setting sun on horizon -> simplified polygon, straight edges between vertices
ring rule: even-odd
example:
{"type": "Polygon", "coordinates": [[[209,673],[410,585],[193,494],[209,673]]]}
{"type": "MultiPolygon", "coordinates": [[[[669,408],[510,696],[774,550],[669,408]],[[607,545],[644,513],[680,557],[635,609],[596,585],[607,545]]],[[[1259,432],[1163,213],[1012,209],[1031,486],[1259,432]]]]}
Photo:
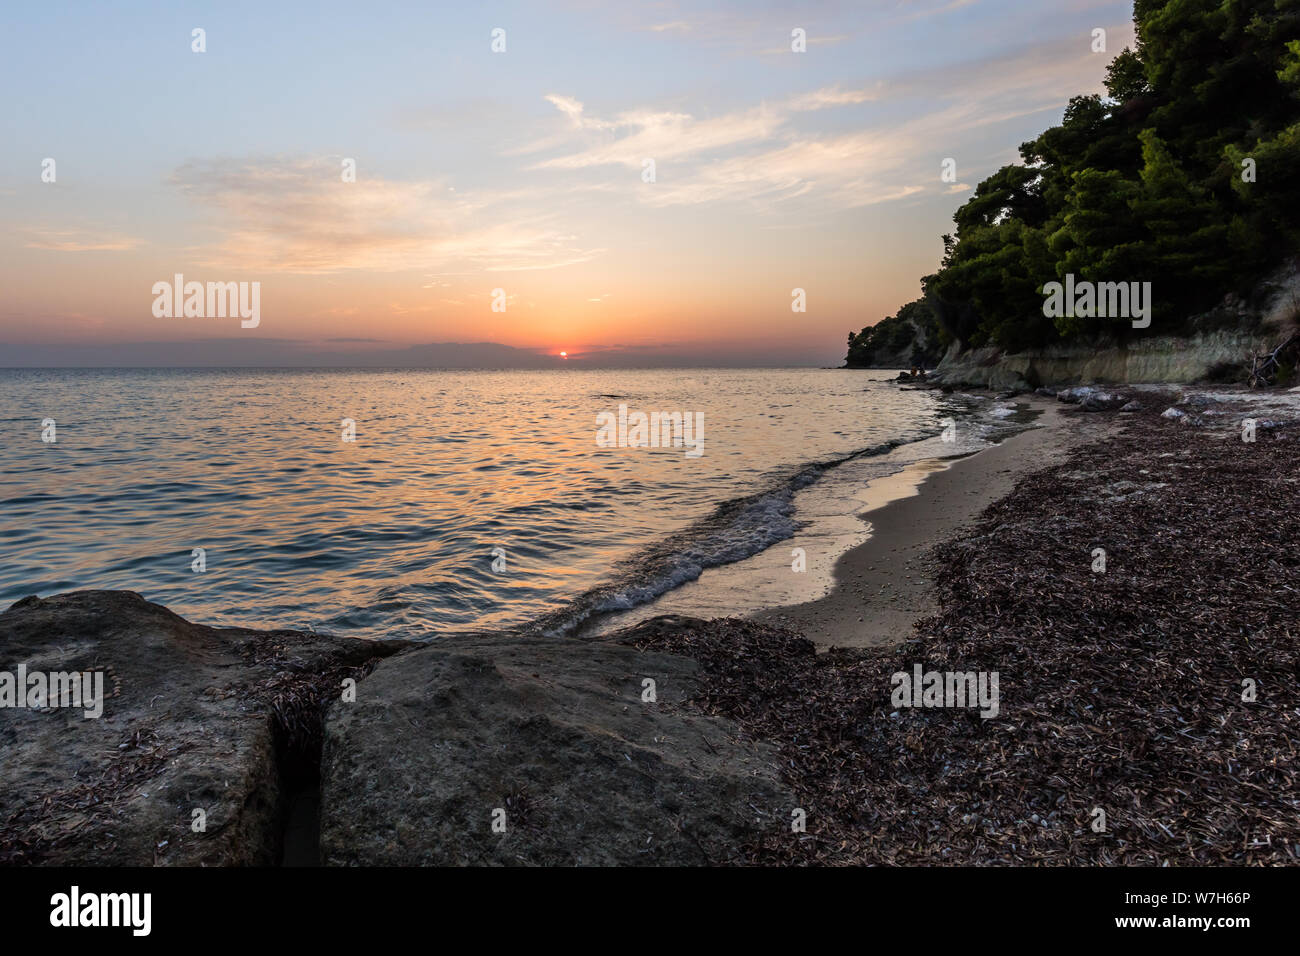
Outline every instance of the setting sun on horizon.
{"type": "Polygon", "coordinates": [[[1097,22],[1110,28],[1113,51],[1132,40],[1129,4],[1107,0],[1052,11],[1030,0],[988,5],[920,0],[854,8],[722,4],[688,15],[670,3],[644,8],[556,8],[504,3],[491,13],[411,4],[364,12],[331,2],[306,19],[287,8],[145,5],[131,10],[27,8],[8,26],[9,52],[0,69],[11,90],[41,85],[41,109],[9,107],[3,173],[7,219],[0,274],[7,292],[0,337],[10,364],[435,364],[448,358],[432,344],[491,344],[496,351],[464,362],[537,364],[558,336],[585,344],[572,358],[607,364],[830,365],[841,360],[845,332],[873,323],[919,295],[919,278],[937,267],[953,212],[978,181],[1015,156],[1014,145],[1057,119],[1069,95],[1102,88],[1103,63],[1080,39],[1097,22]],[[151,310],[151,288],[178,275],[187,282],[260,282],[262,315],[256,327],[151,310]],[[120,105],[148,92],[149,122],[124,121],[120,105]],[[360,69],[352,51],[376,43],[385,55],[360,69]],[[945,156],[957,158],[956,182],[939,177],[945,156]],[[807,35],[806,51],[792,48],[792,24],[807,35]],[[805,310],[791,311],[796,290],[803,290],[805,310]],[[68,78],[95,75],[91,88],[68,78]]]}
{"type": "MultiPolygon", "coordinates": [[[[300,946],[431,932],[439,919],[554,936],[585,921],[445,874],[456,867],[850,868],[869,915],[958,939],[1114,939],[1123,928],[1239,929],[1285,923],[1300,843],[1296,748],[1300,659],[1300,0],[378,0],[49,2],[5,9],[0,284],[0,878],[9,934],[72,928],[239,947],[280,934],[300,946]]],[[[590,908],[628,928],[638,903],[652,931],[703,894],[617,892],[590,908]]],[[[766,931],[792,910],[788,891],[748,919],[766,931]]]]}

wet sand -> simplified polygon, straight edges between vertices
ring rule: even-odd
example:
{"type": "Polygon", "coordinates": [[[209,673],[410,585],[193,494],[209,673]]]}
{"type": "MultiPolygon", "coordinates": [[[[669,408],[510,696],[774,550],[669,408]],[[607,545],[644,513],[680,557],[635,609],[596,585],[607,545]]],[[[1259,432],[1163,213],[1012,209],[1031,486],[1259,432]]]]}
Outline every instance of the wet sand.
{"type": "Polygon", "coordinates": [[[746,862],[768,865],[1294,866],[1300,859],[1300,818],[1295,751],[1300,644],[1295,632],[1295,596],[1300,575],[1300,513],[1296,509],[1298,416],[1274,419],[1249,442],[1241,439],[1243,416],[1267,421],[1258,396],[1240,391],[1219,402],[1199,393],[1151,401],[1151,392],[1125,390],[1105,404],[1138,404],[1130,411],[1045,411],[1045,426],[932,474],[917,494],[864,516],[878,525],[877,536],[843,559],[844,580],[830,597],[784,611],[801,629],[752,620],[661,618],[623,636],[640,648],[694,657],[703,679],[691,705],[739,724],[746,738],[778,746],[782,779],[808,811],[808,831],[795,840],[757,839],[747,849],[746,862]],[[998,710],[987,717],[972,704],[899,702],[896,678],[918,669],[999,676],[998,710]],[[918,556],[932,533],[945,536],[932,551],[942,608],[904,633],[909,641],[819,652],[800,629],[840,643],[890,641],[889,628],[932,600],[918,556]],[[877,584],[893,588],[896,605],[857,596],[877,584]],[[961,520],[1001,488],[1011,491],[963,526],[961,520]],[[1110,559],[1101,569],[1092,558],[1099,545],[1110,559]],[[1185,414],[1164,417],[1175,402],[1185,414]]]}
{"type": "Polygon", "coordinates": [[[1061,461],[1070,448],[1098,437],[1111,425],[1110,418],[1078,412],[1049,399],[1024,397],[1016,401],[1040,413],[1033,428],[977,453],[957,460],[931,459],[915,463],[898,473],[872,482],[870,489],[880,504],[862,513],[870,523],[870,539],[845,553],[835,565],[835,588],[825,598],[801,604],[767,609],[749,616],[755,622],[795,626],[820,648],[893,645],[911,636],[914,622],[937,611],[928,551],[974,520],[989,505],[1008,494],[1023,475],[1061,461]]]}

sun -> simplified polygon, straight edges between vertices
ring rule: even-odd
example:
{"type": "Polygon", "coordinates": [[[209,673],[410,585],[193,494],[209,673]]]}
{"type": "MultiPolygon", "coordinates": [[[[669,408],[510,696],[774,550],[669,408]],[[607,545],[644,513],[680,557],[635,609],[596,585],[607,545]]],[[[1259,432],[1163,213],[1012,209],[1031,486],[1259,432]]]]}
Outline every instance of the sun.
{"type": "Polygon", "coordinates": [[[567,351],[560,351],[560,353],[559,354],[561,358],[567,359],[567,351]]]}

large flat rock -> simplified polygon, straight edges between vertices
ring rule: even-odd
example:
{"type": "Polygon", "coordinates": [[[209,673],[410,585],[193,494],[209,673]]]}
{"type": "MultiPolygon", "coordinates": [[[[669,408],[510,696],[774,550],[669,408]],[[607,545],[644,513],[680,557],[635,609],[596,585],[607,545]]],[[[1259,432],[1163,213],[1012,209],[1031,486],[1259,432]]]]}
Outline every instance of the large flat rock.
{"type": "Polygon", "coordinates": [[[83,708],[0,707],[0,863],[115,865],[217,865],[277,863],[284,811],[279,760],[286,746],[311,745],[313,722],[318,735],[322,694],[333,696],[345,675],[361,675],[367,662],[396,650],[398,645],[283,631],[219,629],[193,624],[131,591],[83,591],[46,598],[25,598],[0,615],[0,672],[103,671],[105,698],[100,718],[85,717],[83,708]],[[193,830],[194,810],[206,813],[206,831],[193,830]]]}
{"type": "MultiPolygon", "coordinates": [[[[497,639],[434,644],[379,664],[360,687],[357,702],[334,704],[328,714],[322,773],[321,857],[329,864],[396,865],[462,864],[643,865],[715,863],[735,858],[739,846],[789,829],[794,800],[778,782],[774,749],[742,739],[734,725],[682,706],[696,690],[697,664],[684,657],[639,650],[614,640],[593,641],[561,638],[497,639]],[[646,678],[655,681],[656,702],[643,701],[646,678]]],[[[641,626],[664,626],[661,618],[641,626]]]]}
{"type": "MultiPolygon", "coordinates": [[[[289,813],[291,792],[302,794],[300,772],[320,770],[319,856],[327,864],[691,864],[732,861],[745,845],[788,830],[793,800],[778,782],[775,750],[742,738],[734,725],[684,704],[699,688],[694,661],[609,640],[488,637],[421,647],[293,632],[204,627],[126,591],[87,591],[20,601],[0,616],[0,673],[100,672],[105,676],[101,716],[88,718],[83,707],[0,707],[0,863],[83,865],[265,865],[281,862],[286,836],[311,828],[305,841],[287,838],[305,863],[316,857],[316,819],[289,813]],[[341,684],[356,678],[356,700],[341,697],[341,684]],[[647,700],[645,680],[654,680],[655,700],[647,700]],[[196,809],[206,817],[203,829],[193,827],[196,809]]],[[[655,619],[637,629],[675,626],[670,619],[655,619]]]]}

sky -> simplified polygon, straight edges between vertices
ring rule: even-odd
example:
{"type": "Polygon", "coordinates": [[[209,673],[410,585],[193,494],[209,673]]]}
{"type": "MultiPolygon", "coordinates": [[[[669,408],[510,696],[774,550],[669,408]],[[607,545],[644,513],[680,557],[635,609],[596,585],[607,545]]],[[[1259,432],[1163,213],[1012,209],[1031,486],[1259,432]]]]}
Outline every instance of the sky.
{"type": "Polygon", "coordinates": [[[854,2],[374,3],[7,3],[0,15],[0,211],[0,365],[521,365],[840,365],[848,332],[874,323],[920,295],[920,277],[936,270],[953,214],[982,178],[1018,157],[1018,145],[1059,121],[1070,96],[1102,91],[1106,64],[1132,40],[1131,3],[1105,0],[861,0],[854,2]],[[156,283],[259,283],[257,326],[226,316],[158,313],[156,283]],[[1106,30],[1106,51],[1094,53],[1094,29],[1106,30]],[[955,159],[956,183],[940,176],[947,158],[955,159]],[[807,311],[791,311],[799,288],[807,311]]]}

